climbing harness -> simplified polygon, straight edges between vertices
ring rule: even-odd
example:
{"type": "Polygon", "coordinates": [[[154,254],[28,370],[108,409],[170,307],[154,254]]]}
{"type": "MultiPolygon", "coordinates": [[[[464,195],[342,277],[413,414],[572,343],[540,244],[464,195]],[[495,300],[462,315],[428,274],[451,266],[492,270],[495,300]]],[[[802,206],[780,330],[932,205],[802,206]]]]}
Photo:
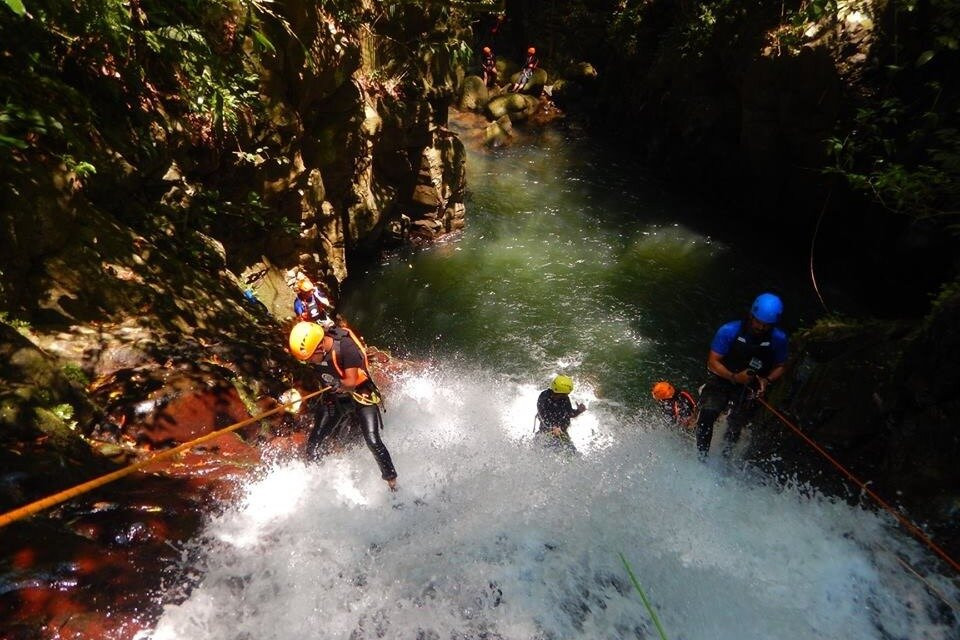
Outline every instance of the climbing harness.
{"type": "MultiPolygon", "coordinates": [[[[236,430],[287,409],[295,400],[291,400],[259,415],[246,419],[159,453],[149,458],[75,486],[0,515],[0,527],[36,514],[43,510],[64,502],[131,474],[152,464],[174,456],[197,445],[236,430]]],[[[295,402],[306,401],[327,391],[331,388],[325,387],[296,399],[295,402]]]]}
{"type": "Polygon", "coordinates": [[[361,405],[380,405],[382,411],[385,411],[382,395],[371,375],[366,347],[357,335],[348,328],[338,327],[326,332],[333,337],[334,342],[331,351],[331,363],[342,381],[345,373],[340,363],[341,359],[341,341],[347,338],[351,339],[363,355],[363,365],[360,369],[362,377],[357,386],[367,383],[371,386],[370,390],[362,394],[355,391],[350,392],[351,397],[361,405]]]}

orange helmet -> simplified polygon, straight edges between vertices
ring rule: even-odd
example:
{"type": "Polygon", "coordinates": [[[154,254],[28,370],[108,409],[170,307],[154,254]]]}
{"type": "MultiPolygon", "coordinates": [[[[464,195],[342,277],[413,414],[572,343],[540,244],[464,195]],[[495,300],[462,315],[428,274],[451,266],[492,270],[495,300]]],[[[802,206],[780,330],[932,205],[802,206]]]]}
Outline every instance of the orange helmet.
{"type": "Polygon", "coordinates": [[[655,399],[660,401],[672,399],[676,391],[673,385],[665,381],[660,381],[653,385],[652,390],[652,394],[655,399]]]}
{"type": "Polygon", "coordinates": [[[490,47],[486,46],[482,48],[482,52],[485,54],[490,54],[491,52],[491,51],[490,47]]]}
{"type": "Polygon", "coordinates": [[[536,52],[535,48],[533,47],[529,47],[527,51],[528,55],[534,55],[536,52]]]}
{"type": "Polygon", "coordinates": [[[302,361],[309,359],[314,353],[324,338],[325,334],[324,328],[316,323],[308,322],[299,322],[292,328],[289,338],[289,348],[293,356],[302,361]]]}
{"type": "Polygon", "coordinates": [[[297,281],[296,286],[297,291],[306,293],[312,291],[314,287],[313,283],[309,279],[305,277],[297,281]]]}

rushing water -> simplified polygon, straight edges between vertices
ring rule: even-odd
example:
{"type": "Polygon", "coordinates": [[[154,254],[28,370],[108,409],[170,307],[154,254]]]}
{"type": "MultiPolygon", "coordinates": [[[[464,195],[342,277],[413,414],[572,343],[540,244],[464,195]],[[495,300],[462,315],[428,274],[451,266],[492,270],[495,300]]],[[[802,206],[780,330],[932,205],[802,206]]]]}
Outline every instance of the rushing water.
{"type": "Polygon", "coordinates": [[[691,221],[712,212],[631,178],[628,166],[589,145],[553,134],[537,144],[470,158],[469,226],[463,234],[431,248],[392,255],[367,274],[355,274],[345,303],[347,315],[371,342],[424,363],[389,386],[385,438],[400,474],[400,492],[389,495],[368,452],[362,447],[308,466],[298,463],[273,466],[248,488],[245,501],[210,521],[194,571],[200,581],[183,603],[167,606],[153,639],[450,638],[558,639],[573,638],[655,638],[659,636],[618,555],[626,556],[670,639],[945,639],[958,637],[958,624],[941,601],[897,562],[897,553],[921,570],[946,599],[958,600],[957,589],[925,552],[884,517],[818,496],[802,487],[778,486],[738,464],[697,463],[690,438],[662,424],[649,406],[649,386],[661,376],[694,387],[702,375],[707,345],[717,324],[740,315],[758,291],[773,286],[786,294],[789,324],[802,320],[802,289],[781,266],[761,262],[771,252],[750,252],[750,237],[735,245],[702,235],[691,221]],[[554,373],[563,371],[578,381],[573,397],[589,406],[570,431],[582,455],[570,458],[542,448],[531,439],[535,399],[554,373]]]}

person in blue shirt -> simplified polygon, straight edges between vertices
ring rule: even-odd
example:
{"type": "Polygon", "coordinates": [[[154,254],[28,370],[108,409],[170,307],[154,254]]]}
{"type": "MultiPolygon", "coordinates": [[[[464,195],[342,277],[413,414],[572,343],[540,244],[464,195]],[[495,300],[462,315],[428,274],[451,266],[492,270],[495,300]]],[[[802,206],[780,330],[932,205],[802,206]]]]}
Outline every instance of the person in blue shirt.
{"type": "Polygon", "coordinates": [[[698,452],[702,460],[707,456],[713,435],[714,424],[719,416],[730,406],[725,437],[724,455],[728,455],[756,408],[755,397],[764,395],[768,385],[783,376],[788,353],[788,336],[777,326],[783,311],[783,302],[773,293],[763,293],[756,298],[746,319],[729,322],[719,328],[711,344],[707,361],[708,379],[701,392],[696,437],[698,452]]]}
{"type": "Polygon", "coordinates": [[[295,283],[296,296],[294,300],[294,312],[298,319],[307,322],[314,322],[328,328],[334,327],[334,323],[329,314],[331,304],[328,298],[320,293],[313,283],[307,277],[302,277],[295,283]]]}

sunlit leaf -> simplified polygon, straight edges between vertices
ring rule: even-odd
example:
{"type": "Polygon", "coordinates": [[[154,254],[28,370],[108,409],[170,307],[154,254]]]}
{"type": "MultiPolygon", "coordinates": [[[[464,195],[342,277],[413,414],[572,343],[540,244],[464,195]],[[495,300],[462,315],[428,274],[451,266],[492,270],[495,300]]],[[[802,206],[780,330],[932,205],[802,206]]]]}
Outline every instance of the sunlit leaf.
{"type": "Polygon", "coordinates": [[[258,43],[265,49],[270,51],[276,53],[275,45],[270,41],[264,33],[258,30],[254,29],[252,32],[253,36],[258,43]]]}
{"type": "Polygon", "coordinates": [[[25,7],[22,0],[4,0],[5,4],[16,14],[19,16],[25,15],[26,11],[25,7]]]}
{"type": "Polygon", "coordinates": [[[927,50],[922,53],[918,58],[916,62],[916,66],[922,66],[928,63],[935,56],[935,52],[932,50],[927,50]]]}

